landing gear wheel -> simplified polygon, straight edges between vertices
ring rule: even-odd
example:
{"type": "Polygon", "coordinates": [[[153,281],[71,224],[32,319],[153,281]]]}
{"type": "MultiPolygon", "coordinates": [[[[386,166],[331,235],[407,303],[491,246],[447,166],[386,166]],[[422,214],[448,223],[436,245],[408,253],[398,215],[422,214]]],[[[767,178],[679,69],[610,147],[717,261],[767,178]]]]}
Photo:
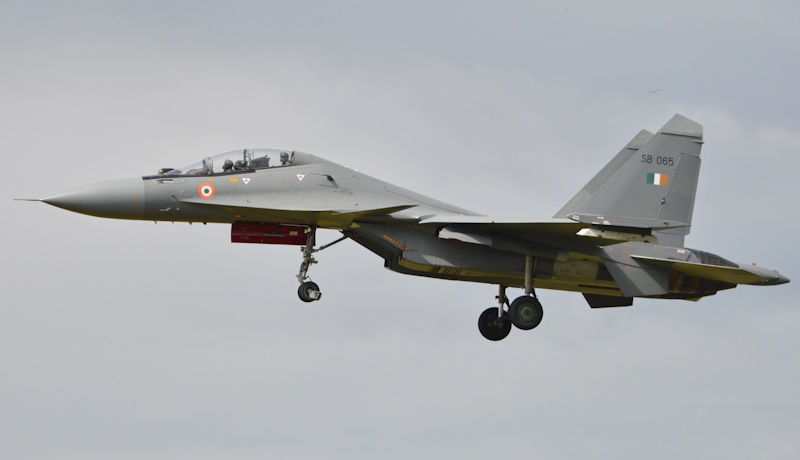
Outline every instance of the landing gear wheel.
{"type": "Polygon", "coordinates": [[[305,302],[312,302],[321,299],[321,293],[317,284],[310,281],[306,281],[299,286],[298,291],[298,295],[301,300],[305,302]]]}
{"type": "Polygon", "coordinates": [[[521,296],[516,299],[510,304],[508,313],[511,323],[518,328],[524,330],[529,330],[534,328],[539,325],[543,317],[543,309],[540,302],[535,298],[531,296],[521,296]]]}
{"type": "Polygon", "coordinates": [[[512,325],[507,312],[504,312],[502,318],[498,318],[498,307],[490,307],[480,315],[478,323],[479,330],[486,339],[493,341],[498,341],[504,339],[510,332],[512,325]]]}

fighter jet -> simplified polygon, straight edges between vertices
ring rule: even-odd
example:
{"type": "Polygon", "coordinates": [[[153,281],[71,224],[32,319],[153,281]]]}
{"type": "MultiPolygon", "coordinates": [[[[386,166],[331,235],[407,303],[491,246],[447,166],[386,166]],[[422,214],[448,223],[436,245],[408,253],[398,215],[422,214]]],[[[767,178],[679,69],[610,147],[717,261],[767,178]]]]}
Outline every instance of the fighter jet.
{"type": "Polygon", "coordinates": [[[684,240],[690,231],[703,143],[703,126],[677,114],[655,134],[642,130],[551,219],[535,220],[486,216],[430,198],[310,154],[280,149],[242,149],[210,156],[185,167],[160,169],[155,175],[92,184],[39,200],[70,211],[106,218],[231,224],[231,242],[302,246],[298,294],[302,302],[320,301],[320,287],[307,276],[317,252],[348,238],[380,256],[389,270],[412,275],[498,285],[497,305],[483,311],[477,325],[484,338],[495,341],[505,338],[513,326],[524,331],[539,326],[544,312],[535,288],[581,292],[591,308],[631,306],[635,297],[694,300],[743,284],[774,285],[789,283],[789,279],[773,270],[736,263],[714,254],[684,247],[684,240]],[[329,244],[316,246],[317,229],[341,231],[341,237],[329,244]],[[525,293],[509,303],[506,288],[522,288],[525,293]]]}

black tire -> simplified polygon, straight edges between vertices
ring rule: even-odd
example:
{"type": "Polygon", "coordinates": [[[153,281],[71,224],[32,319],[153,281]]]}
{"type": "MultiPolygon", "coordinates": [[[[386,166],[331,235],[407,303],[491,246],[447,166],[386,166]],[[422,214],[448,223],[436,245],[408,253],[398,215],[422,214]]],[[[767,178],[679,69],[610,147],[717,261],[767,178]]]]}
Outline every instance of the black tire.
{"type": "Polygon", "coordinates": [[[316,283],[309,281],[302,283],[298,289],[298,295],[301,300],[305,302],[311,302],[321,299],[321,294],[318,286],[316,283]],[[311,291],[315,291],[319,293],[316,298],[311,296],[311,291]]]}
{"type": "Polygon", "coordinates": [[[531,296],[521,296],[514,300],[509,307],[509,317],[513,325],[522,330],[529,330],[538,326],[543,318],[543,309],[540,302],[535,298],[531,296]]]}
{"type": "Polygon", "coordinates": [[[483,337],[492,341],[498,341],[504,339],[510,332],[512,325],[507,312],[504,312],[502,318],[498,318],[498,307],[490,307],[481,314],[479,318],[478,325],[479,330],[483,337]]]}

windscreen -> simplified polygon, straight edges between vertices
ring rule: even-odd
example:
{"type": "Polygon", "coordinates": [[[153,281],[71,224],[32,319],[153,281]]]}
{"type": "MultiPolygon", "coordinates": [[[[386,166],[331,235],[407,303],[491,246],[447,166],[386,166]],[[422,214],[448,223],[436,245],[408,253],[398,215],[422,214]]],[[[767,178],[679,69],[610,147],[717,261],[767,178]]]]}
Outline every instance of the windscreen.
{"type": "Polygon", "coordinates": [[[186,166],[169,171],[166,175],[171,176],[206,176],[270,168],[292,166],[295,162],[294,152],[284,150],[259,148],[257,149],[244,149],[227,152],[208,157],[186,166]]]}

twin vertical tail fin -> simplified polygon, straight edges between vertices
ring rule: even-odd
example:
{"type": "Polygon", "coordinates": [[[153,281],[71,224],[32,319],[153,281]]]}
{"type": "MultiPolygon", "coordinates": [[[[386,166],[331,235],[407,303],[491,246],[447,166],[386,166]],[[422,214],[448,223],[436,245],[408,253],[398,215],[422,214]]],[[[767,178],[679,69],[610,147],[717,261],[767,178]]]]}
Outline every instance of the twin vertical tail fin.
{"type": "Polygon", "coordinates": [[[554,216],[606,226],[649,229],[663,245],[682,247],[684,236],[689,234],[700,166],[700,154],[703,136],[702,125],[677,114],[654,135],[644,130],[640,132],[554,216]]]}

